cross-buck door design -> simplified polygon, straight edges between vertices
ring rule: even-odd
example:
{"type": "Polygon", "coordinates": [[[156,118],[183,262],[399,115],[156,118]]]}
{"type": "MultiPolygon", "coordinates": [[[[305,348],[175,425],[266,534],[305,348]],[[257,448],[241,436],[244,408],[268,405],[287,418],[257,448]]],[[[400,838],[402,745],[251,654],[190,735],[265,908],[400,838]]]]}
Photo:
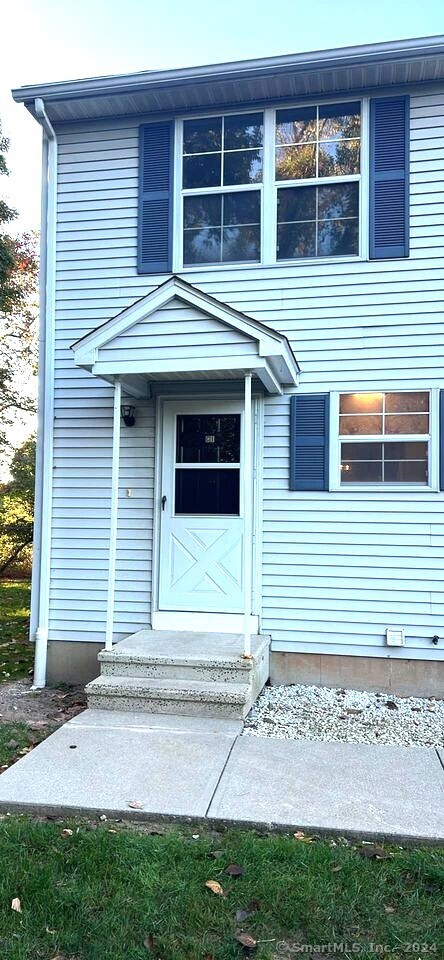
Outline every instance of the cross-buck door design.
{"type": "Polygon", "coordinates": [[[159,568],[159,610],[232,613],[241,613],[244,608],[243,579],[244,522],[244,496],[242,480],[243,443],[242,435],[243,417],[241,405],[230,402],[171,401],[164,404],[160,540],[159,568]]]}

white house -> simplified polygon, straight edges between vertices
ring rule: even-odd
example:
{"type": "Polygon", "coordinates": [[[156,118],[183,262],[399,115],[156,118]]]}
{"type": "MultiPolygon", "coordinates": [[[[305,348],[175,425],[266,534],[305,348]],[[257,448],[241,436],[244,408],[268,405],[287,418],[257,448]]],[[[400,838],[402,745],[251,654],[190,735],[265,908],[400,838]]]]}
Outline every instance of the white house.
{"type": "Polygon", "coordinates": [[[157,71],[20,88],[12,95],[32,113],[43,129],[42,318],[36,526],[31,635],[36,638],[36,684],[96,678],[99,650],[103,675],[90,686],[91,702],[156,709],[200,699],[212,681],[220,706],[234,666],[238,687],[261,664],[248,704],[270,672],[272,682],[307,682],[442,695],[444,647],[444,443],[440,429],[444,383],[444,37],[439,37],[185,69],[157,71]]]}

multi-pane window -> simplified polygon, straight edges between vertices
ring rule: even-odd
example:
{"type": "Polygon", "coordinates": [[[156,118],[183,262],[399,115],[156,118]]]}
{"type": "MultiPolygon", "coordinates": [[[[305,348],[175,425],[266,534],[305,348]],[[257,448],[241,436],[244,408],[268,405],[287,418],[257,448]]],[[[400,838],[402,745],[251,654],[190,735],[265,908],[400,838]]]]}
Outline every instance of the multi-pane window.
{"type": "Polygon", "coordinates": [[[183,265],[225,262],[259,261],[261,256],[261,189],[263,165],[263,113],[252,113],[183,121],[183,136],[182,186],[183,190],[183,265]]]}
{"type": "Polygon", "coordinates": [[[430,392],[409,392],[365,393],[341,394],[339,401],[339,420],[341,484],[412,484],[427,485],[429,481],[430,409],[430,392]]]}
{"type": "Polygon", "coordinates": [[[276,111],[275,176],[277,184],[277,260],[349,255],[359,254],[359,200],[361,109],[359,101],[288,109],[276,111]]]}

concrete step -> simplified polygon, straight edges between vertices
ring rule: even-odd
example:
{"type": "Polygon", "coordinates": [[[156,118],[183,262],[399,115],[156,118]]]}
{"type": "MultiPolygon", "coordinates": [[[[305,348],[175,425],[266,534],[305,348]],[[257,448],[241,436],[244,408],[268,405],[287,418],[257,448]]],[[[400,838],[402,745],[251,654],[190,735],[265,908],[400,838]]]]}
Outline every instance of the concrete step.
{"type": "Polygon", "coordinates": [[[101,676],[87,684],[88,707],[109,710],[140,711],[145,713],[168,714],[235,719],[243,719],[249,711],[257,695],[255,684],[247,683],[165,679],[123,676],[101,676]]]}
{"type": "Polygon", "coordinates": [[[252,659],[244,659],[243,654],[243,636],[239,634],[215,634],[141,630],[115,645],[111,651],[101,651],[98,656],[102,676],[137,677],[185,681],[192,680],[199,681],[235,683],[249,683],[254,673],[266,674],[263,683],[268,677],[268,660],[269,638],[259,635],[251,637],[252,659]]]}

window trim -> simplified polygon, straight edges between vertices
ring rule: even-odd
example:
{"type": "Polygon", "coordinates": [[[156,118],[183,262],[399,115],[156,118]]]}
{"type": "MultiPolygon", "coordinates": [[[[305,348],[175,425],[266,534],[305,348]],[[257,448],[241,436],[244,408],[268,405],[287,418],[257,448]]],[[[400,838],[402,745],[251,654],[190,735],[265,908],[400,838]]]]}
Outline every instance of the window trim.
{"type": "MultiPolygon", "coordinates": [[[[353,389],[342,389],[330,393],[330,491],[345,493],[377,493],[381,495],[392,492],[407,493],[439,492],[439,389],[421,386],[412,386],[400,388],[396,386],[379,384],[375,386],[357,386],[353,389]],[[428,484],[412,483],[341,483],[341,441],[350,442],[357,438],[353,435],[339,435],[339,399],[340,395],[358,393],[375,392],[385,393],[400,393],[423,392],[429,393],[429,432],[428,436],[429,478],[428,484]]],[[[409,440],[414,441],[424,441],[425,435],[404,434],[384,435],[362,436],[362,443],[365,439],[377,442],[384,442],[409,440]]]]}
{"type": "Polygon", "coordinates": [[[262,266],[272,267],[305,266],[366,261],[369,256],[369,97],[335,97],[321,102],[329,104],[361,101],[361,169],[359,174],[329,178],[290,181],[275,181],[275,155],[276,109],[317,105],[317,101],[310,100],[294,103],[276,104],[269,107],[256,107],[252,104],[240,109],[204,111],[176,118],[174,136],[173,258],[172,273],[210,272],[221,269],[256,269],[262,266]],[[285,187],[309,185],[318,185],[351,181],[360,181],[359,200],[359,253],[355,255],[298,258],[287,260],[277,258],[277,190],[285,187]],[[263,112],[264,131],[263,154],[263,182],[241,185],[235,185],[187,189],[182,189],[183,129],[184,121],[214,116],[235,116],[263,112]],[[216,262],[209,264],[183,264],[183,196],[190,195],[224,193],[259,189],[261,198],[261,258],[257,261],[216,262]]]}

